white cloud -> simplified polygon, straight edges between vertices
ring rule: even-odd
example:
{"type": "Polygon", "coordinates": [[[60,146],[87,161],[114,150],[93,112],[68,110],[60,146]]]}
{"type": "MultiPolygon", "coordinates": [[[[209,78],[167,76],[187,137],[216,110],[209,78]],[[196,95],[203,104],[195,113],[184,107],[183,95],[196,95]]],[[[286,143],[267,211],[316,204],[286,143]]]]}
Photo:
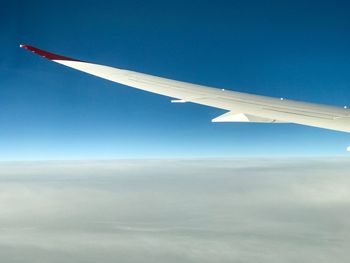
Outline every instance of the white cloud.
{"type": "Polygon", "coordinates": [[[347,249],[350,245],[350,201],[349,178],[350,162],[346,159],[208,159],[204,160],[146,160],[39,162],[0,162],[0,259],[5,262],[298,262],[349,262],[350,253],[347,249]]]}

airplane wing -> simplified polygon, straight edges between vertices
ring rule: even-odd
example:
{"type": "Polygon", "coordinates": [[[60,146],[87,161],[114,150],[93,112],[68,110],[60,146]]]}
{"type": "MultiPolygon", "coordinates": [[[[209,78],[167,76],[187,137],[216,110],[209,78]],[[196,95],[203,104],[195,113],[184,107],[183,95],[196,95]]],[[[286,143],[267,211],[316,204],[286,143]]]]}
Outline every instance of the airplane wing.
{"type": "Polygon", "coordinates": [[[226,110],[226,113],[213,119],[212,122],[245,122],[280,123],[292,123],[322,128],[345,132],[350,132],[350,109],[282,99],[250,94],[215,88],[178,81],[136,72],[87,62],[55,54],[27,45],[21,45],[21,47],[50,60],[64,65],[108,80],[139,89],[174,98],[173,103],[179,103],[190,102],[226,110]]]}

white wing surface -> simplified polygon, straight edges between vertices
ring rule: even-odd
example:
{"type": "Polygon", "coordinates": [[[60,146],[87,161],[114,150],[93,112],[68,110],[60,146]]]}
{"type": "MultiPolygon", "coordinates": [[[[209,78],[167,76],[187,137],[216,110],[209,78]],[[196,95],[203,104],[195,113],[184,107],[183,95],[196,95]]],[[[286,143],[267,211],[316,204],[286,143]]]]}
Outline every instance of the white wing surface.
{"type": "Polygon", "coordinates": [[[87,62],[58,55],[27,45],[21,45],[21,47],[41,56],[58,63],[102,78],[128,86],[173,98],[172,102],[191,102],[221,109],[229,111],[211,121],[216,122],[249,122],[280,123],[287,122],[345,132],[350,132],[350,109],[281,99],[231,91],[183,82],[131,71],[87,62]]]}

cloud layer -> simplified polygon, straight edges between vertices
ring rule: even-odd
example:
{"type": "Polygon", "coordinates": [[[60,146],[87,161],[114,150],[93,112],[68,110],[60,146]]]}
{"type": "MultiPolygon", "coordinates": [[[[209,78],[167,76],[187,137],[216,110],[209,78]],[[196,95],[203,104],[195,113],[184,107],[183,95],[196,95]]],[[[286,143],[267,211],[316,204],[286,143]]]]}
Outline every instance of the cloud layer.
{"type": "Polygon", "coordinates": [[[207,262],[350,262],[350,230],[350,161],[346,159],[204,159],[198,160],[128,160],[104,161],[0,162],[0,259],[5,262],[207,262]]]}

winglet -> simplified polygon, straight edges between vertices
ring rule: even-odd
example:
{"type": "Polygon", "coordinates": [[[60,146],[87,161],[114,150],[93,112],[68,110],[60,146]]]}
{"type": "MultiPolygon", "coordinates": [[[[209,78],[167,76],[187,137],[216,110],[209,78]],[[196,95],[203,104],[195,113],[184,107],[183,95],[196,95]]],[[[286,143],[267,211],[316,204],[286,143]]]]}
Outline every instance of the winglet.
{"type": "Polygon", "coordinates": [[[23,44],[21,44],[20,47],[32,52],[40,56],[50,60],[58,60],[75,61],[82,61],[80,60],[79,60],[63,56],[48,52],[31,46],[23,44]]]}

